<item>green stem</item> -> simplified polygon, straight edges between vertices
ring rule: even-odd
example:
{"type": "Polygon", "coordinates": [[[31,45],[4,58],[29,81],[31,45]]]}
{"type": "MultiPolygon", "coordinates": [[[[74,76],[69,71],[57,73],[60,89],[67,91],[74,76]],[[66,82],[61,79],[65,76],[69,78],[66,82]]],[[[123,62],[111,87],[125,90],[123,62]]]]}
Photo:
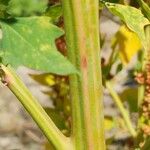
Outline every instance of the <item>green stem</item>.
{"type": "Polygon", "coordinates": [[[2,81],[5,82],[8,87],[14,94],[22,104],[24,107],[29,113],[40,128],[43,132],[49,141],[52,142],[52,143],[56,149],[61,150],[71,150],[72,148],[72,146],[70,142],[70,139],[64,136],[61,132],[55,125],[51,119],[49,117],[37,100],[34,98],[30,92],[26,87],[21,80],[13,70],[10,66],[6,67],[3,65],[1,65],[1,67],[2,81]]]}
{"type": "MultiPolygon", "coordinates": [[[[145,86],[147,85],[140,85],[138,89],[138,103],[139,111],[138,126],[137,124],[138,131],[138,135],[136,140],[136,144],[138,147],[138,145],[141,141],[142,139],[143,141],[143,131],[141,131],[141,129],[143,125],[144,122],[145,124],[145,118],[142,114],[141,112],[143,100],[144,100],[145,86]]],[[[143,54],[143,59],[141,60],[142,66],[142,70],[144,73],[146,65],[148,62],[149,64],[150,58],[150,25],[146,26],[145,29],[146,41],[147,45],[145,47],[143,54]]],[[[146,142],[146,146],[145,146],[146,148],[148,144],[149,145],[147,141],[146,142]]],[[[148,139],[149,141],[149,138],[148,139]]]]}
{"type": "Polygon", "coordinates": [[[129,115],[129,114],[125,108],[124,107],[122,102],[120,98],[114,89],[111,83],[109,82],[111,81],[107,81],[106,84],[106,86],[110,94],[118,107],[124,120],[127,127],[129,131],[133,137],[136,137],[136,132],[132,125],[129,115]]]}
{"type": "MultiPolygon", "coordinates": [[[[150,50],[150,25],[149,25],[145,27],[145,31],[146,39],[147,43],[146,41],[147,45],[145,47],[147,48],[144,49],[143,56],[143,57],[141,61],[143,62],[141,62],[142,64],[142,71],[146,70],[145,69],[145,65],[146,67],[147,61],[149,61],[150,60],[149,56],[150,50]]],[[[143,101],[145,88],[144,85],[140,85],[142,86],[139,86],[138,93],[138,106],[140,107],[143,101]]]]}
{"type": "Polygon", "coordinates": [[[138,88],[138,107],[140,110],[140,107],[143,101],[145,88],[144,85],[140,85],[138,88]]]}
{"type": "MultiPolygon", "coordinates": [[[[150,25],[149,25],[145,27],[145,31],[146,39],[147,43],[146,41],[147,45],[145,47],[147,48],[144,49],[143,56],[143,57],[141,61],[142,65],[142,71],[146,70],[145,69],[145,67],[147,63],[150,59],[149,57],[150,55],[149,56],[150,50],[150,25]]],[[[140,85],[138,89],[138,106],[140,110],[140,108],[144,98],[145,86],[144,85],[140,85]]]]}
{"type": "Polygon", "coordinates": [[[80,150],[105,150],[104,125],[103,109],[102,94],[102,87],[100,61],[99,24],[99,4],[98,0],[62,0],[63,6],[65,26],[67,45],[68,53],[68,57],[72,63],[76,66],[80,73],[80,75],[70,75],[70,86],[72,102],[72,116],[73,122],[72,133],[72,137],[74,144],[75,149],[80,150]]]}

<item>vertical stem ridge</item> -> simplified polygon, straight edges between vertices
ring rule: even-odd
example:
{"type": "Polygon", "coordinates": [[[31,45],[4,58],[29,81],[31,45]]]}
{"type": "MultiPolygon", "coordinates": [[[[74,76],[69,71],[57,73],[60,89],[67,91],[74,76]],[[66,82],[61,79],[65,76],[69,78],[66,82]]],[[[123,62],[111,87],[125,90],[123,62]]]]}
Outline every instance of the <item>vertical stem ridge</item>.
{"type": "Polygon", "coordinates": [[[68,51],[68,56],[71,62],[77,67],[80,72],[80,76],[78,75],[70,75],[70,84],[72,100],[72,107],[73,129],[73,137],[75,148],[79,150],[85,150],[83,149],[90,150],[105,150],[104,128],[104,124],[102,98],[102,86],[101,75],[100,60],[99,25],[99,5],[98,0],[62,0],[63,6],[65,24],[66,36],[68,51]]]}

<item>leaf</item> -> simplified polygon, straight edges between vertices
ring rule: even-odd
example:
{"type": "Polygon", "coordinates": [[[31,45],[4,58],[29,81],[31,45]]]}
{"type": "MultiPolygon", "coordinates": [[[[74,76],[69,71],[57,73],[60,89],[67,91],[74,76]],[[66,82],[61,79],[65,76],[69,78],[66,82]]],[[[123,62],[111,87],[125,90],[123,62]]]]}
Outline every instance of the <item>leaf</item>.
{"type": "Polygon", "coordinates": [[[135,54],[137,54],[137,53],[142,47],[140,40],[137,35],[138,34],[136,34],[130,30],[125,26],[123,26],[125,25],[121,26],[118,32],[116,33],[114,38],[113,39],[113,43],[115,39],[116,46],[119,53],[119,55],[123,64],[126,65],[129,63],[135,54]]]}
{"type": "Polygon", "coordinates": [[[47,73],[43,74],[30,74],[30,77],[42,85],[49,86],[53,86],[55,83],[55,79],[54,75],[47,73]]]}
{"type": "Polygon", "coordinates": [[[123,66],[121,62],[119,65],[118,63],[116,70],[116,74],[120,72],[123,68],[123,66]]]}
{"type": "Polygon", "coordinates": [[[19,18],[13,22],[9,20],[9,22],[7,21],[8,22],[1,21],[1,25],[3,34],[3,37],[1,43],[1,55],[0,55],[3,59],[4,64],[5,63],[10,63],[12,66],[17,67],[21,65],[22,65],[35,69],[52,73],[64,75],[75,73],[77,73],[77,72],[74,66],[63,56],[56,50],[55,41],[55,39],[62,35],[63,31],[49,22],[50,18],[48,17],[26,17],[24,18],[19,18]]]}
{"type": "Polygon", "coordinates": [[[138,100],[137,93],[138,95],[137,88],[127,88],[129,89],[125,89],[120,95],[120,96],[123,101],[127,101],[129,105],[130,112],[137,112],[138,110],[138,104],[137,106],[138,101],[137,98],[138,100]]]}
{"type": "Polygon", "coordinates": [[[35,15],[39,14],[38,15],[44,12],[45,12],[46,8],[47,8],[48,0],[10,0],[8,8],[8,13],[12,15],[10,16],[26,16],[35,15]]]}
{"type": "MultiPolygon", "coordinates": [[[[68,130],[65,123],[66,123],[64,118],[61,114],[60,112],[55,109],[54,109],[47,107],[45,108],[44,108],[47,113],[53,121],[58,128],[67,136],[68,136],[68,130]]],[[[52,143],[51,142],[47,142],[44,144],[45,150],[55,150],[55,149],[52,143]]]]}
{"type": "Polygon", "coordinates": [[[6,18],[8,16],[7,11],[7,7],[10,0],[0,0],[0,18],[6,18]]]}
{"type": "Polygon", "coordinates": [[[62,15],[62,6],[59,4],[55,4],[57,5],[54,5],[48,8],[45,14],[47,16],[51,17],[53,21],[57,21],[62,15]]]}
{"type": "Polygon", "coordinates": [[[113,118],[109,117],[105,117],[104,120],[105,128],[106,132],[108,130],[110,130],[115,127],[115,120],[114,122],[113,118]]]}
{"type": "Polygon", "coordinates": [[[49,141],[45,143],[44,146],[44,150],[56,150],[56,149],[51,142],[50,143],[49,141]]]}
{"type": "Polygon", "coordinates": [[[137,0],[142,9],[143,14],[150,20],[150,7],[142,0],[137,0]]]}
{"type": "Polygon", "coordinates": [[[46,112],[50,117],[58,128],[61,130],[66,130],[67,129],[65,124],[65,120],[64,119],[62,115],[61,117],[61,113],[60,115],[59,111],[56,110],[48,107],[46,107],[44,108],[46,112]]]}
{"type": "Polygon", "coordinates": [[[144,31],[144,28],[145,26],[150,24],[150,23],[147,18],[145,18],[143,14],[142,15],[141,11],[133,7],[129,6],[125,6],[120,4],[117,4],[109,3],[108,2],[106,3],[105,4],[110,11],[110,12],[119,17],[120,17],[121,20],[126,24],[129,29],[135,32],[138,36],[142,43],[144,48],[146,48],[146,39],[144,31]]]}

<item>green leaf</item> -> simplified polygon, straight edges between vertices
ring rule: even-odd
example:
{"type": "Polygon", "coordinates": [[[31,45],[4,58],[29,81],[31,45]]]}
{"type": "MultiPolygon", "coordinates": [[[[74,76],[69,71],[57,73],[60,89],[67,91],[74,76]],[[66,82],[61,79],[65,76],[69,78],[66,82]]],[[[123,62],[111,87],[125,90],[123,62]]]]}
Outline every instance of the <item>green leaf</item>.
{"type": "Polygon", "coordinates": [[[53,21],[57,21],[62,15],[62,6],[59,4],[55,4],[57,5],[54,5],[48,8],[45,14],[47,16],[51,17],[53,21]]]}
{"type": "Polygon", "coordinates": [[[36,15],[36,14],[38,15],[44,12],[45,12],[46,8],[47,8],[48,0],[10,0],[8,8],[8,10],[7,10],[10,15],[13,16],[25,16],[36,15]]]}
{"type": "Polygon", "coordinates": [[[60,113],[60,112],[54,109],[47,107],[44,108],[46,112],[50,117],[58,128],[61,130],[67,130],[65,123],[65,119],[63,117],[60,113]]]}
{"type": "Polygon", "coordinates": [[[120,17],[120,18],[124,23],[125,21],[125,23],[129,29],[133,31],[138,35],[140,40],[141,40],[142,43],[144,48],[146,48],[146,39],[144,31],[144,27],[149,24],[150,24],[149,20],[146,18],[144,16],[141,12],[141,11],[133,7],[129,6],[125,6],[120,4],[106,3],[105,2],[106,7],[110,10],[110,12],[119,17],[120,17]]]}
{"type": "Polygon", "coordinates": [[[118,65],[116,69],[116,74],[120,72],[123,68],[123,64],[121,63],[119,64],[118,65]]]}
{"type": "Polygon", "coordinates": [[[137,0],[139,4],[141,7],[143,13],[150,21],[150,7],[142,0],[137,0]]]}
{"type": "Polygon", "coordinates": [[[34,80],[42,85],[47,86],[52,86],[56,84],[55,77],[54,75],[48,73],[45,73],[41,74],[29,74],[32,79],[34,79],[34,80]]]}
{"type": "Polygon", "coordinates": [[[1,53],[0,57],[2,57],[4,63],[9,63],[15,67],[22,65],[35,69],[48,72],[64,75],[68,74],[75,73],[77,72],[74,66],[62,55],[56,50],[55,41],[55,39],[59,37],[65,33],[59,28],[55,26],[50,23],[50,18],[48,17],[26,17],[24,18],[18,18],[17,20],[11,21],[10,20],[6,22],[2,21],[0,22],[2,29],[3,37],[1,43],[1,53]]]}
{"type": "Polygon", "coordinates": [[[129,89],[125,89],[120,95],[120,96],[123,101],[127,101],[127,102],[129,106],[130,112],[137,112],[138,110],[138,104],[137,106],[138,102],[137,98],[138,100],[137,94],[138,96],[137,88],[127,88],[129,89]]]}
{"type": "Polygon", "coordinates": [[[6,18],[8,16],[7,11],[7,7],[10,0],[0,0],[0,18],[6,18]]]}
{"type": "Polygon", "coordinates": [[[7,5],[8,5],[8,4],[10,0],[0,0],[0,4],[7,5]]]}

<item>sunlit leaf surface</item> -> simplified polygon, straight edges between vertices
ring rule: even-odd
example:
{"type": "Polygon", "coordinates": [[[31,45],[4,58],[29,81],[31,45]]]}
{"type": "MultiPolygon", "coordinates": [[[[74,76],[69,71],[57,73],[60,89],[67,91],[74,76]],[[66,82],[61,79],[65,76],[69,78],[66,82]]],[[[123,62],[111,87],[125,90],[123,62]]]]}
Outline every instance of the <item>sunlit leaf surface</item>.
{"type": "Polygon", "coordinates": [[[142,47],[141,43],[137,35],[138,34],[136,34],[130,30],[125,26],[121,26],[119,30],[116,34],[113,40],[113,42],[115,41],[116,46],[119,53],[119,55],[123,64],[126,65],[132,60],[133,56],[135,56],[135,55],[142,47]]]}
{"type": "Polygon", "coordinates": [[[107,8],[115,15],[119,17],[120,17],[121,20],[126,24],[128,28],[136,33],[139,37],[139,38],[141,41],[143,45],[143,47],[146,47],[146,39],[144,31],[144,27],[149,24],[150,24],[149,20],[146,18],[144,16],[140,10],[130,6],[121,5],[121,4],[106,3],[107,8]]]}
{"type": "Polygon", "coordinates": [[[8,22],[1,21],[0,25],[1,24],[3,36],[1,43],[1,53],[0,53],[4,63],[9,63],[15,67],[22,65],[29,67],[33,69],[40,70],[53,73],[65,75],[63,74],[69,74],[74,73],[77,71],[76,70],[72,64],[63,56],[56,50],[55,43],[55,39],[59,37],[63,34],[64,34],[62,30],[55,26],[50,23],[50,18],[48,17],[26,17],[24,18],[19,18],[16,20],[6,21],[8,22]]]}

